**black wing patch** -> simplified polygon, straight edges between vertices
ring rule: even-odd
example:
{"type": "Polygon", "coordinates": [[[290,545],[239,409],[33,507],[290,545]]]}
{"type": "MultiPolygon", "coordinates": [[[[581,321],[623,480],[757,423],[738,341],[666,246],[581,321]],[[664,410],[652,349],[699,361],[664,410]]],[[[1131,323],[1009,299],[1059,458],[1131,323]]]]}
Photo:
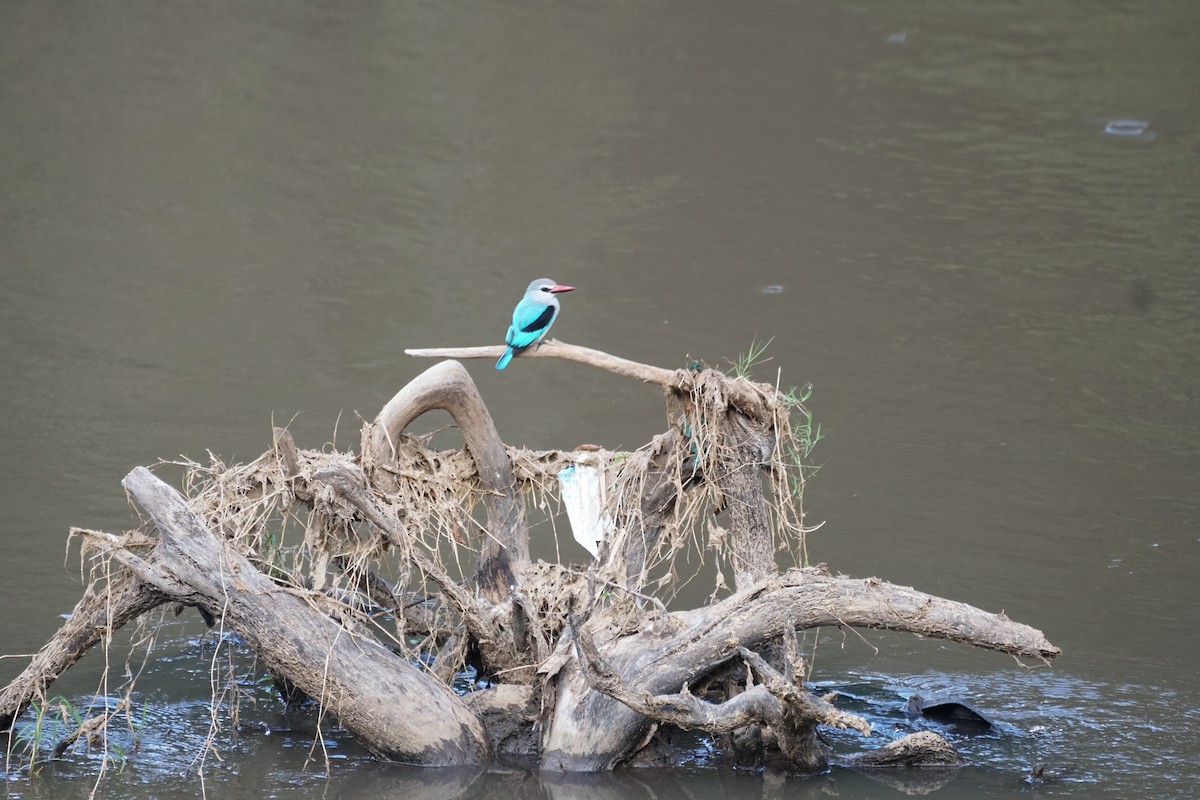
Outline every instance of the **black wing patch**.
{"type": "Polygon", "coordinates": [[[534,333],[542,330],[549,326],[554,317],[555,309],[553,306],[548,306],[537,318],[527,325],[521,328],[521,331],[525,333],[534,333]]]}

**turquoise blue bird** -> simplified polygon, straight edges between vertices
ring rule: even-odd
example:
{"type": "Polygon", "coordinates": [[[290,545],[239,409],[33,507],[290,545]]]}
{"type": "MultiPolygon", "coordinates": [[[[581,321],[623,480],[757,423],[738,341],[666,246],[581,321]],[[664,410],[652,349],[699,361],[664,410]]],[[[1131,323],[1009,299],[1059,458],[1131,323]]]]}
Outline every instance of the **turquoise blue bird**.
{"type": "Polygon", "coordinates": [[[496,364],[496,370],[503,370],[512,358],[528,347],[536,347],[543,340],[557,316],[560,309],[560,303],[556,294],[571,291],[576,287],[560,285],[552,279],[542,278],[530,283],[523,297],[514,309],[511,326],[507,330],[506,341],[507,348],[496,364]]]}

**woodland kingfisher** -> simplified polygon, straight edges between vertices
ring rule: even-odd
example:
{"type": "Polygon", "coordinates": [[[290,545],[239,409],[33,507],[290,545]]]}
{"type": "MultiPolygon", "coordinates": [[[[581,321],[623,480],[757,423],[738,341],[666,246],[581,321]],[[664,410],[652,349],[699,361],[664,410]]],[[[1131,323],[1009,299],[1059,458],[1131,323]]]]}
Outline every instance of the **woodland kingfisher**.
{"type": "Polygon", "coordinates": [[[503,370],[512,358],[528,347],[539,345],[546,335],[558,315],[560,304],[557,294],[574,290],[575,287],[562,285],[551,279],[541,278],[530,283],[523,297],[514,309],[511,323],[506,334],[506,350],[496,363],[496,369],[503,370]]]}

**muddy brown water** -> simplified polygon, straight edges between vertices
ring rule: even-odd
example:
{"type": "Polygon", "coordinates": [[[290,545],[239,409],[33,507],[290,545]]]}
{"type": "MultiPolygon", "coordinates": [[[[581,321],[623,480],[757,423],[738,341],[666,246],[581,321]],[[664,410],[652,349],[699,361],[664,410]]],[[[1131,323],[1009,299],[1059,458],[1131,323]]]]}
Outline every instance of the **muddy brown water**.
{"type": "MultiPolygon", "coordinates": [[[[68,525],[118,530],[132,519],[118,480],[131,467],[181,455],[250,459],[269,446],[271,425],[289,421],[301,446],[354,445],[358,424],[423,367],[402,355],[406,347],[498,342],[522,286],[543,274],[576,285],[553,332],[562,339],[664,366],[734,358],[755,339],[773,338],[761,378],[815,386],[810,404],[824,435],[808,495],[811,557],[847,574],[886,577],[1040,626],[1066,652],[1052,669],[1026,669],[1007,657],[904,636],[826,632],[816,641],[815,679],[876,721],[871,747],[912,728],[901,712],[908,694],[959,696],[998,720],[998,733],[955,739],[972,765],[933,790],[942,798],[1008,795],[1193,797],[1200,774],[1200,681],[1197,677],[1200,544],[1200,232],[1199,5],[1187,2],[946,4],[829,3],[157,3],[120,4],[9,2],[0,6],[0,406],[0,538],[6,558],[0,652],[34,652],[79,597],[78,559],[63,556],[68,525]],[[1046,784],[1025,783],[1032,764],[1046,764],[1046,784]]],[[[375,765],[336,732],[325,737],[331,766],[309,762],[313,732],[283,720],[267,694],[217,758],[195,759],[207,729],[209,636],[184,621],[160,632],[162,658],[144,673],[142,742],[102,791],[119,797],[268,796],[736,796],[890,796],[901,791],[883,779],[840,772],[807,782],[711,769],[702,745],[686,770],[542,781],[532,776],[439,777],[375,765]]],[[[571,364],[519,360],[499,375],[484,361],[469,364],[506,440],[531,446],[638,446],[664,425],[657,392],[571,364]]],[[[79,754],[33,776],[6,771],[8,797],[87,797],[99,757],[79,754]]],[[[78,701],[101,690],[102,660],[92,656],[54,689],[78,701]]],[[[4,681],[25,662],[0,660],[4,681]]]]}

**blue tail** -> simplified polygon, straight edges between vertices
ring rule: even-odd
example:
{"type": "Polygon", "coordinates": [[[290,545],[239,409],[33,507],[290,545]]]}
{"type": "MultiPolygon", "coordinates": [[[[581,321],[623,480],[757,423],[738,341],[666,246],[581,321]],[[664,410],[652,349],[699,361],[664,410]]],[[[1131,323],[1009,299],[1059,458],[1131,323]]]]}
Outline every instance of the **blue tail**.
{"type": "Polygon", "coordinates": [[[508,347],[503,355],[497,360],[495,367],[498,370],[503,370],[512,358],[514,354],[514,350],[512,347],[508,347]]]}

